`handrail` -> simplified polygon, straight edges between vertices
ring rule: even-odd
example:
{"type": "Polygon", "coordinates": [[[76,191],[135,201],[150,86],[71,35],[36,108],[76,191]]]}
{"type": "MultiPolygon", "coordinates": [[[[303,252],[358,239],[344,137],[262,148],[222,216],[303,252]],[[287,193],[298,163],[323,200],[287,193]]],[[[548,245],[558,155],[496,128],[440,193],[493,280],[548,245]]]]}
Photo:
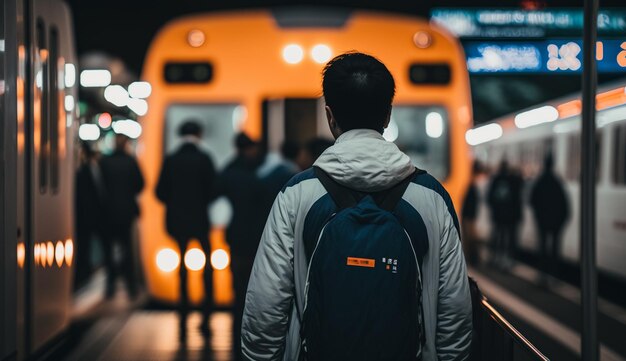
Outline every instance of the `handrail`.
{"type": "Polygon", "coordinates": [[[523,347],[528,351],[534,355],[538,359],[545,361],[549,361],[549,359],[540,351],[513,326],[488,302],[487,298],[483,296],[481,302],[481,306],[488,312],[490,317],[505,331],[508,333],[515,342],[523,347]]]}

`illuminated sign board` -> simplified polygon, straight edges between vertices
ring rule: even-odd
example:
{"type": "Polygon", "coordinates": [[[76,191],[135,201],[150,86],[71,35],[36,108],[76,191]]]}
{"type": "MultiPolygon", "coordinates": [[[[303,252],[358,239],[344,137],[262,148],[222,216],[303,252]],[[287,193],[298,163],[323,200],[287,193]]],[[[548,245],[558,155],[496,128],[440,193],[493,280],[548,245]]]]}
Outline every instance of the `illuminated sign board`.
{"type": "MultiPolygon", "coordinates": [[[[468,70],[472,73],[515,73],[519,72],[532,73],[577,73],[582,71],[582,40],[547,40],[543,41],[515,42],[493,41],[487,42],[465,41],[463,45],[466,53],[468,70]]],[[[609,73],[626,72],[626,41],[618,40],[602,40],[597,42],[596,50],[597,66],[598,72],[609,73]]]]}
{"type": "MultiPolygon", "coordinates": [[[[431,17],[432,21],[446,28],[459,37],[498,38],[532,38],[558,36],[581,36],[584,20],[582,10],[572,9],[529,10],[507,9],[436,9],[431,10],[431,17]]],[[[626,31],[626,10],[616,9],[612,10],[600,10],[598,17],[598,32],[604,36],[622,36],[626,31]]]]}

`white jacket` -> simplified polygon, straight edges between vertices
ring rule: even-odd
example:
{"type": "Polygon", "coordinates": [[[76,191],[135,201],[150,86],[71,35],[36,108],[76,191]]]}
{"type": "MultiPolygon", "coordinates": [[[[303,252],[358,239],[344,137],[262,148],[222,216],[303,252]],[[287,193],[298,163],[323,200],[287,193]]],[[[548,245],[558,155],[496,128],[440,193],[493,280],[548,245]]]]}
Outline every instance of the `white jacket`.
{"type": "MultiPolygon", "coordinates": [[[[300,331],[307,267],[303,239],[318,235],[328,215],[334,212],[334,204],[313,171],[309,169],[295,176],[277,197],[267,221],[256,257],[248,288],[242,326],[242,351],[245,358],[251,360],[298,360],[300,353],[300,331]]],[[[405,226],[412,237],[420,237],[428,242],[428,250],[422,264],[423,300],[426,345],[423,351],[423,360],[463,360],[469,357],[472,329],[471,304],[466,267],[461,247],[457,217],[448,193],[431,175],[423,174],[416,176],[402,198],[411,207],[404,207],[411,222],[405,226]]],[[[341,135],[333,146],[327,149],[315,163],[338,182],[355,190],[371,192],[387,189],[403,180],[415,170],[409,157],[400,151],[394,143],[388,142],[376,131],[360,129],[347,132],[341,135]]]]}

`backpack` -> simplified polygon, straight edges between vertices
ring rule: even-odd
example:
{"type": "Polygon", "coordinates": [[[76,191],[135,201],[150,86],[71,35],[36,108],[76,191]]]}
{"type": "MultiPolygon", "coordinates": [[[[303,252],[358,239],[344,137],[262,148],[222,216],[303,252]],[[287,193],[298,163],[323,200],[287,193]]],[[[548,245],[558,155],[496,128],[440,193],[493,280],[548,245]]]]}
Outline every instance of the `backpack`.
{"type": "Polygon", "coordinates": [[[422,283],[420,266],[424,255],[416,254],[417,246],[393,212],[416,174],[425,171],[418,170],[397,185],[386,191],[375,193],[360,193],[340,185],[331,178],[321,169],[316,167],[314,172],[333,200],[337,208],[325,223],[315,244],[304,244],[309,263],[306,282],[301,334],[304,360],[346,360],[420,360],[425,341],[421,297],[422,283]]]}

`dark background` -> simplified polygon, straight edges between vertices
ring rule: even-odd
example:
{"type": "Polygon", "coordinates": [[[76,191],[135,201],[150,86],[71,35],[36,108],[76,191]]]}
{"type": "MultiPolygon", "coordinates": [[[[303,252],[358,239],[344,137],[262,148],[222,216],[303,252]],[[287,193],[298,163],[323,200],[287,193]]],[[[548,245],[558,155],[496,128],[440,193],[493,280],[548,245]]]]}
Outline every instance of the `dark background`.
{"type": "MultiPolygon", "coordinates": [[[[582,8],[583,4],[582,0],[519,1],[501,0],[448,0],[436,1],[381,0],[377,1],[335,0],[300,1],[272,0],[234,0],[226,1],[196,0],[157,0],[148,2],[127,0],[67,0],[72,7],[79,55],[93,51],[101,51],[122,59],[134,75],[139,75],[147,49],[153,37],[161,27],[169,21],[186,14],[234,9],[288,6],[317,6],[366,9],[387,11],[424,17],[429,17],[431,7],[518,8],[582,8]]],[[[474,117],[477,124],[508,113],[578,91],[580,87],[580,75],[567,75],[486,74],[470,76],[474,108],[474,117]]],[[[625,0],[604,0],[600,5],[604,8],[626,6],[625,0]]],[[[606,74],[599,77],[601,83],[622,77],[626,74],[606,74]]]]}

